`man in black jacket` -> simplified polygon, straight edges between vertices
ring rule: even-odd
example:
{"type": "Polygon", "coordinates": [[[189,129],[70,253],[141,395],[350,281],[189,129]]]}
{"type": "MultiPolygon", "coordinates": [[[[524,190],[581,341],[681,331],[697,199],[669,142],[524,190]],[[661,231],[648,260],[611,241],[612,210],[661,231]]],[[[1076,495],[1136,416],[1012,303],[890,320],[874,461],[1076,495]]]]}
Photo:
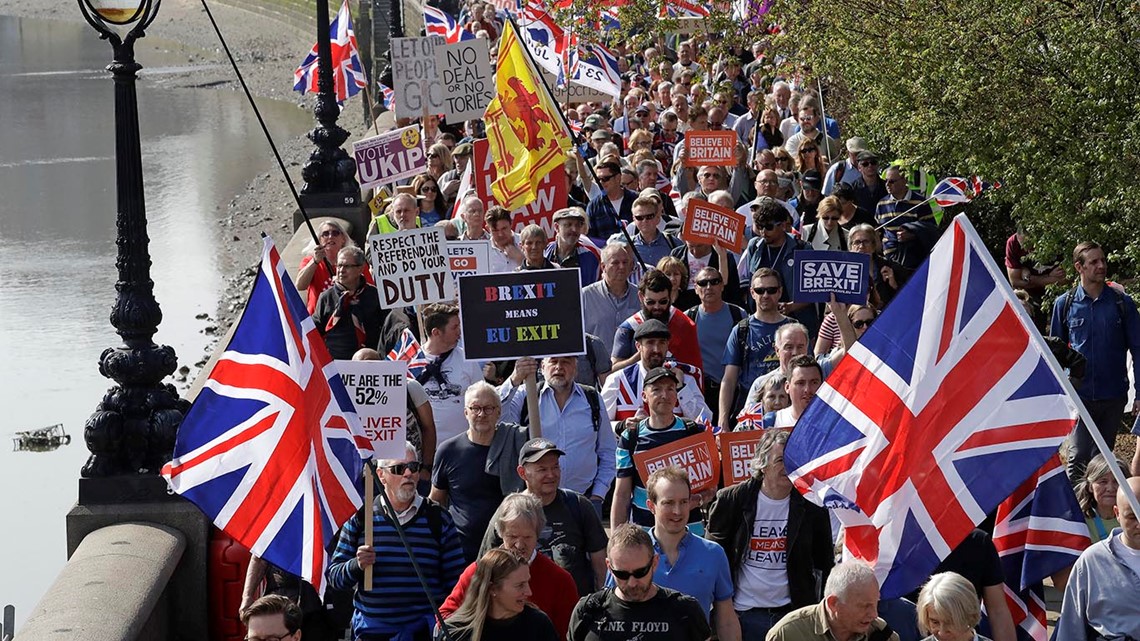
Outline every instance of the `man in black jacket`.
{"type": "Polygon", "coordinates": [[[769,429],[761,438],[751,464],[753,476],[742,484],[720,490],[709,512],[707,538],[723,546],[727,554],[735,585],[734,606],[740,620],[743,640],[763,640],[769,629],[783,616],[794,609],[817,603],[820,599],[820,588],[834,562],[832,534],[827,510],[810,503],[794,490],[784,468],[783,455],[789,432],[769,429]]]}

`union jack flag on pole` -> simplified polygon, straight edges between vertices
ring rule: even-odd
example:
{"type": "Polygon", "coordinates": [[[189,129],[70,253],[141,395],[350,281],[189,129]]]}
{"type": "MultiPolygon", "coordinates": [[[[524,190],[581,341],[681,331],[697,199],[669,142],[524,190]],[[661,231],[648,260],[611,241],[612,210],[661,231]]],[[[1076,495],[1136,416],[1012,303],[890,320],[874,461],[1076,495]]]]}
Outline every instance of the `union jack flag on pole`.
{"type": "Polygon", "coordinates": [[[1004,594],[1021,641],[1048,641],[1046,606],[1043,597],[1043,580],[1054,573],[1072,565],[1091,543],[1084,517],[1064,470],[1059,455],[1055,453],[1046,464],[1020,486],[998,507],[993,540],[1000,557],[1005,578],[1004,594]]]}
{"type": "Polygon", "coordinates": [[[932,253],[891,304],[830,375],[792,433],[784,454],[795,487],[812,501],[835,508],[845,527],[846,553],[874,565],[884,599],[912,592],[969,532],[1052,456],[1073,426],[1079,412],[1069,383],[966,217],[957,216],[932,253]]]}
{"type": "MultiPolygon", "coordinates": [[[[351,13],[346,0],[330,25],[331,60],[336,98],[338,103],[342,103],[368,85],[366,79],[351,21],[351,13]]],[[[295,81],[294,90],[302,93],[318,91],[318,45],[314,44],[310,52],[295,72],[295,81]]]]}
{"type": "Polygon", "coordinates": [[[449,45],[466,40],[472,40],[476,37],[471,32],[459,25],[451,15],[437,8],[425,5],[423,9],[424,22],[427,35],[438,35],[443,37],[449,45]]]}
{"type": "Polygon", "coordinates": [[[234,335],[178,430],[173,459],[161,471],[173,490],[198,506],[216,525],[256,555],[305,580],[322,594],[327,561],[326,546],[337,530],[362,504],[362,460],[374,454],[339,374],[303,302],[283,266],[271,239],[266,238],[260,268],[246,307],[234,335]]]}

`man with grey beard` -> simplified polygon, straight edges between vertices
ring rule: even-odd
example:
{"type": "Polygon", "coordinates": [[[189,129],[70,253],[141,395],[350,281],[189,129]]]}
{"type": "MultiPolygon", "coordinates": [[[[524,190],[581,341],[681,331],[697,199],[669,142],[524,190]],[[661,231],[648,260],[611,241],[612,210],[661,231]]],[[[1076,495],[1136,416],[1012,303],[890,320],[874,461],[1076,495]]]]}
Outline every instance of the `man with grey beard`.
{"type": "Polygon", "coordinates": [[[380,460],[376,465],[387,503],[377,499],[372,521],[374,541],[372,546],[364,545],[363,512],[359,512],[347,522],[341,532],[327,572],[330,585],[339,589],[354,589],[352,626],[353,638],[363,639],[400,637],[420,641],[430,640],[433,627],[433,609],[423,590],[418,587],[415,569],[397,534],[394,521],[399,520],[435,602],[439,603],[450,593],[464,567],[464,559],[458,533],[449,514],[438,503],[417,494],[416,487],[420,465],[414,447],[408,442],[401,460],[380,460]],[[367,567],[374,567],[372,590],[364,590],[364,574],[367,567]]]}

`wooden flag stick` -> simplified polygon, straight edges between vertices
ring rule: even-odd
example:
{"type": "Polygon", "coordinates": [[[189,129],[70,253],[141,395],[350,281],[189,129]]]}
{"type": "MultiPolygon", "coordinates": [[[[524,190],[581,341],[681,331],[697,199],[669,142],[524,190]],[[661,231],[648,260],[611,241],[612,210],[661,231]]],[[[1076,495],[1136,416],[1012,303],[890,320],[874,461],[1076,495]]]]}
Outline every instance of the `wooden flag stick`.
{"type": "Polygon", "coordinates": [[[539,403],[536,374],[532,373],[525,377],[525,382],[527,398],[527,406],[529,418],[529,428],[530,438],[541,438],[542,432],[539,410],[539,403]]]}
{"type": "MultiPolygon", "coordinates": [[[[365,491],[363,524],[364,528],[364,545],[371,547],[374,541],[373,514],[374,510],[374,488],[371,462],[364,465],[364,487],[365,491]]],[[[373,588],[373,565],[364,568],[364,590],[370,592],[373,588]]]]}

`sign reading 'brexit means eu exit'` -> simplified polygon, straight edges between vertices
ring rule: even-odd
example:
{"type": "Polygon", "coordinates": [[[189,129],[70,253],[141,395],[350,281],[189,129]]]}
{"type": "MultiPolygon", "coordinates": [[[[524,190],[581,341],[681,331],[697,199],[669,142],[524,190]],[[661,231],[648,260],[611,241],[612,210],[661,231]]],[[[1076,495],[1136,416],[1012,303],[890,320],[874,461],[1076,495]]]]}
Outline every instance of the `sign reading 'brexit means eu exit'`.
{"type": "Polygon", "coordinates": [[[584,332],[581,299],[580,269],[550,269],[462,277],[458,280],[461,328],[467,358],[471,360],[490,360],[513,359],[525,356],[538,357],[579,355],[585,353],[584,332]]]}
{"type": "Polygon", "coordinates": [[[814,251],[804,250],[795,252],[794,257],[795,262],[792,299],[795,303],[810,303],[827,302],[833,294],[837,301],[852,304],[866,304],[869,286],[870,255],[838,251],[814,251]]]}

